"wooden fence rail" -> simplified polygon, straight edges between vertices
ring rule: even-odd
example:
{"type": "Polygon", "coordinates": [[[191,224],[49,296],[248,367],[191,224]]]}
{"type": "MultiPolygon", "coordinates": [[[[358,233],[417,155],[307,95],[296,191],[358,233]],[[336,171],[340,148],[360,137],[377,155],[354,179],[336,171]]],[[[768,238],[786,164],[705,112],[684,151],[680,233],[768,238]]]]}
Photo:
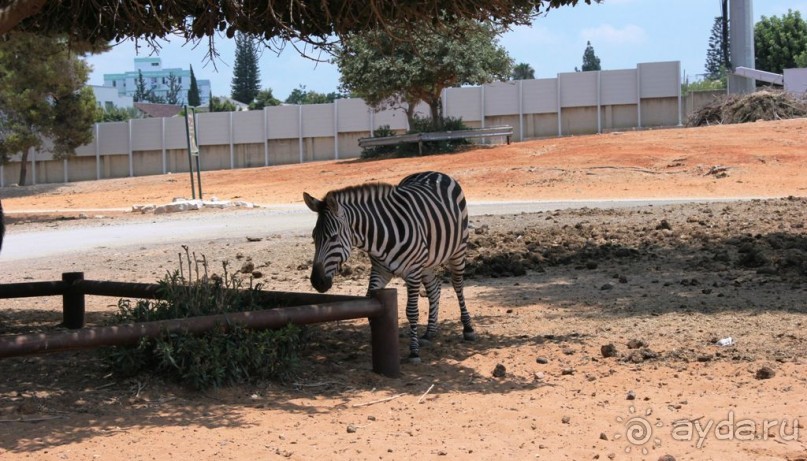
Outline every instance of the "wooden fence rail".
{"type": "Polygon", "coordinates": [[[278,328],[291,323],[299,325],[351,319],[368,318],[370,323],[373,371],[389,377],[398,377],[400,373],[397,307],[397,294],[395,289],[378,290],[373,297],[363,297],[268,291],[259,292],[260,302],[287,306],[262,310],[149,322],[141,322],[105,327],[84,328],[85,295],[95,295],[149,299],[160,299],[159,285],[153,284],[84,280],[82,272],[62,273],[62,281],[0,284],[0,298],[14,298],[61,295],[63,299],[63,325],[73,331],[0,337],[0,358],[66,350],[95,348],[101,346],[136,344],[142,337],[156,337],[170,332],[183,331],[198,333],[209,330],[219,325],[239,325],[256,329],[278,328]]]}

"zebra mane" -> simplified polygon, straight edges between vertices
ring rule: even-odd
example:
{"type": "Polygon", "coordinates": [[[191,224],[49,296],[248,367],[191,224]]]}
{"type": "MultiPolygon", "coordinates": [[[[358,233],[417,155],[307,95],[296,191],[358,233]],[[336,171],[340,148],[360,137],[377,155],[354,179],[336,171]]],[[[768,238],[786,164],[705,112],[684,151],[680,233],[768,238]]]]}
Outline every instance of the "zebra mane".
{"type": "Polygon", "coordinates": [[[350,186],[328,192],[323,200],[327,200],[330,196],[337,200],[337,202],[343,202],[346,198],[348,202],[352,199],[363,197],[385,195],[394,190],[396,186],[387,183],[379,182],[372,182],[359,185],[350,186]]]}

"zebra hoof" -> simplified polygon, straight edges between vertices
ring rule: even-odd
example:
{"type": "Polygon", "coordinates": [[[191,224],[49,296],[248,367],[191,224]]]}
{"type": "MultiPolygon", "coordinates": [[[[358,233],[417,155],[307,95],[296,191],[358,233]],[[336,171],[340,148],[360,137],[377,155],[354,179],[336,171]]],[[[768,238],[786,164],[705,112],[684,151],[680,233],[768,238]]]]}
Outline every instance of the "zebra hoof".
{"type": "Polygon", "coordinates": [[[408,359],[410,364],[419,364],[421,363],[421,359],[418,354],[411,353],[408,359]]]}
{"type": "Polygon", "coordinates": [[[463,334],[463,340],[471,342],[476,341],[477,337],[475,332],[473,331],[464,331],[463,334]]]}

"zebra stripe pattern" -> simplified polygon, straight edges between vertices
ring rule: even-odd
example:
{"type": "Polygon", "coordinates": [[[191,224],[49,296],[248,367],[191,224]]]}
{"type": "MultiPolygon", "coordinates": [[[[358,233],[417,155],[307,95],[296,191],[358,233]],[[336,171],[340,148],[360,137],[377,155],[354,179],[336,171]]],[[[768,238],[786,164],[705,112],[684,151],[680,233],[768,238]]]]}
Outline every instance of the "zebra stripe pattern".
{"type": "Polygon", "coordinates": [[[426,331],[422,339],[426,341],[436,337],[441,281],[435,270],[444,263],[450,272],[452,284],[458,299],[464,339],[470,340],[476,339],[471,319],[466,307],[463,291],[463,279],[468,237],[468,217],[466,201],[460,185],[448,175],[436,172],[421,172],[406,177],[396,186],[378,183],[355,186],[329,192],[321,201],[304,192],[304,201],[311,210],[319,214],[313,233],[315,253],[310,282],[320,293],[331,289],[333,277],[350,255],[352,248],[361,248],[369,254],[372,263],[368,292],[386,287],[393,276],[404,278],[407,288],[407,301],[406,312],[409,325],[411,362],[419,363],[418,302],[420,287],[424,286],[429,302],[429,313],[426,331]]]}

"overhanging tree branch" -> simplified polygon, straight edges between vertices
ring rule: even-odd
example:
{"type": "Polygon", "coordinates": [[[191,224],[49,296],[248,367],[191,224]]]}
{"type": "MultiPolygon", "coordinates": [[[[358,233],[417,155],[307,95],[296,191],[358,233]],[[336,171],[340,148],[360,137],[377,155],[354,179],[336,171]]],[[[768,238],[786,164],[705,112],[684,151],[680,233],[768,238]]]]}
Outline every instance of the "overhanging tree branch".
{"type": "Polygon", "coordinates": [[[208,36],[209,46],[214,49],[212,40],[220,33],[232,38],[238,31],[268,40],[299,40],[320,45],[349,33],[375,28],[383,28],[389,21],[402,22],[420,21],[438,27],[445,26],[446,18],[488,20],[504,26],[529,23],[535,16],[557,7],[596,3],[602,0],[432,0],[418,2],[399,0],[134,0],[130,1],[110,0],[0,0],[0,35],[16,30],[48,35],[63,34],[73,39],[95,43],[141,38],[154,47],[157,40],[176,34],[195,43],[208,36]]]}

